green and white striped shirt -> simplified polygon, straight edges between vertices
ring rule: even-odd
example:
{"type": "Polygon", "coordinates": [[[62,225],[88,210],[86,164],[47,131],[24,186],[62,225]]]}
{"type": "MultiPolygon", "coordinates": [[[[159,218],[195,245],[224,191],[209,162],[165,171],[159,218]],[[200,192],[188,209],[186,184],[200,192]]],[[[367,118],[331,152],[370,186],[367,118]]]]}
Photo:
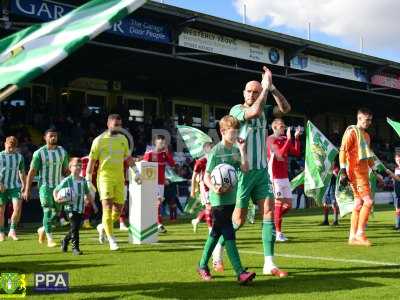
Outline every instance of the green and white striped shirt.
{"type": "Polygon", "coordinates": [[[20,153],[7,153],[3,150],[0,154],[0,182],[4,185],[5,189],[12,189],[21,188],[21,183],[19,175],[19,171],[23,172],[25,171],[24,160],[20,153]]]}
{"type": "Polygon", "coordinates": [[[68,205],[64,208],[68,211],[74,211],[79,213],[83,213],[84,207],[84,203],[85,195],[89,195],[89,189],[86,180],[82,177],[76,179],[71,175],[67,176],[69,177],[64,178],[61,182],[55,189],[57,192],[62,189],[65,188],[69,188],[73,190],[74,194],[73,200],[72,204],[68,205]]]}
{"type": "Polygon", "coordinates": [[[246,142],[247,157],[249,165],[249,170],[258,169],[263,169],[267,167],[266,151],[267,117],[266,118],[268,111],[273,107],[269,105],[264,105],[264,110],[259,118],[257,118],[246,120],[245,117],[245,111],[246,109],[243,105],[239,104],[231,108],[230,114],[239,120],[240,124],[240,128],[239,137],[243,138],[246,142]]]}
{"type": "Polygon", "coordinates": [[[52,188],[56,187],[60,183],[62,179],[62,170],[68,168],[68,157],[67,153],[63,147],[58,146],[50,151],[46,145],[34,152],[31,164],[31,168],[39,172],[40,179],[39,180],[39,186],[46,186],[52,188]]]}

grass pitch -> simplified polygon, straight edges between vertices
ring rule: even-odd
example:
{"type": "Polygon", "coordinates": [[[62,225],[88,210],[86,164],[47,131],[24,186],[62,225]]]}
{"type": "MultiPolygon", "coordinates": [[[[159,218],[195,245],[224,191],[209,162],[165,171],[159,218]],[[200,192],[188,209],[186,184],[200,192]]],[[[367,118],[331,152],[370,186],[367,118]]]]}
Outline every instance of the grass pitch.
{"type": "MultiPolygon", "coordinates": [[[[342,220],[339,227],[324,227],[318,226],[322,218],[320,209],[313,209],[305,211],[292,211],[284,220],[283,228],[290,241],[276,245],[276,263],[289,272],[289,278],[279,279],[262,275],[263,259],[259,219],[254,225],[247,224],[237,232],[237,241],[243,265],[258,274],[255,280],[250,286],[239,286],[227,258],[225,260],[225,273],[215,274],[212,282],[201,282],[195,271],[207,233],[206,225],[201,224],[197,233],[193,233],[189,219],[167,225],[168,233],[160,237],[159,245],[132,245],[127,243],[127,233],[115,230],[121,249],[116,252],[110,252],[107,245],[98,244],[96,230],[81,230],[81,249],[85,255],[77,257],[70,253],[64,254],[57,248],[51,249],[38,244],[34,229],[26,228],[19,232],[20,241],[14,242],[10,240],[0,243],[0,272],[7,270],[15,270],[27,273],[28,285],[27,298],[32,299],[314,299],[399,299],[400,261],[400,232],[393,230],[394,213],[392,207],[381,206],[376,208],[374,216],[370,220],[367,232],[374,245],[368,248],[350,246],[346,244],[349,225],[349,218],[342,220]],[[33,276],[34,272],[69,272],[70,288],[69,293],[55,294],[40,294],[33,291],[33,276]]],[[[60,230],[55,233],[57,242],[61,237],[64,231],[60,230]]]]}

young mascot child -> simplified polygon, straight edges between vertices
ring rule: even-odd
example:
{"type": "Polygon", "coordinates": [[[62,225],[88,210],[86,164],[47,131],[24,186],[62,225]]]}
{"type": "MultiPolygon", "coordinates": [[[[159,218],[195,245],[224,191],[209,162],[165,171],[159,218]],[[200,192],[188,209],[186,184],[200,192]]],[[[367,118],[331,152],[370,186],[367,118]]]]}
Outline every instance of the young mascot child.
{"type": "Polygon", "coordinates": [[[232,220],[232,214],[235,207],[237,186],[235,186],[228,190],[224,190],[223,186],[211,184],[211,173],[217,165],[224,163],[230,165],[236,169],[240,168],[245,172],[248,168],[245,150],[245,144],[243,140],[238,141],[238,137],[239,123],[237,119],[231,116],[224,116],[220,122],[220,129],[222,136],[222,141],[215,146],[211,151],[208,157],[204,181],[210,190],[210,199],[212,210],[212,229],[205,244],[202,256],[197,271],[201,278],[206,281],[210,281],[212,278],[208,267],[208,263],[214,249],[221,235],[224,237],[226,250],[230,261],[236,274],[240,284],[245,284],[253,280],[256,274],[253,272],[246,272],[241,263],[238,250],[236,246],[235,235],[232,220]],[[238,143],[238,148],[235,144],[238,143]]]}
{"type": "Polygon", "coordinates": [[[89,201],[93,203],[94,199],[90,192],[85,178],[80,176],[82,165],[80,158],[75,157],[70,159],[69,165],[70,175],[62,180],[60,184],[55,188],[53,193],[55,201],[59,203],[63,203],[70,220],[70,229],[61,242],[61,249],[64,253],[68,251],[68,245],[71,240],[72,243],[72,251],[74,255],[81,255],[83,254],[79,246],[79,229],[81,225],[85,203],[85,201],[89,201]],[[61,193],[62,190],[67,192],[61,193]]]}

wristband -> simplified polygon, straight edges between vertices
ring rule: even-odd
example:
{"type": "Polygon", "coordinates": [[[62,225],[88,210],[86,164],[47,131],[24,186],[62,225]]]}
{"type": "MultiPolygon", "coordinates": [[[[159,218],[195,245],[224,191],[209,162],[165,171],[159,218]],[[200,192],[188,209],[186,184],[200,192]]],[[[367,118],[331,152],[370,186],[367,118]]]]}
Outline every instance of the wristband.
{"type": "Polygon", "coordinates": [[[272,83],[269,89],[270,92],[274,92],[276,89],[276,88],[272,83]]]}

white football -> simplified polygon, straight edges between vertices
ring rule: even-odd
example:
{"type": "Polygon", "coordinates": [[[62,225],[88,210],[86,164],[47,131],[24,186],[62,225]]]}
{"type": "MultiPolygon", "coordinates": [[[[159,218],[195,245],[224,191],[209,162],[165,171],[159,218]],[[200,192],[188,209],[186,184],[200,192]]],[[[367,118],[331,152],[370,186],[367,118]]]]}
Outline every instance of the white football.
{"type": "Polygon", "coordinates": [[[214,185],[218,185],[223,187],[223,190],[228,190],[234,187],[237,183],[237,179],[236,170],[231,165],[223,163],[216,166],[213,170],[211,174],[211,183],[214,185]]]}
{"type": "Polygon", "coordinates": [[[63,202],[73,202],[74,196],[75,196],[74,193],[73,189],[72,189],[68,187],[66,188],[64,188],[60,189],[58,193],[59,197],[61,197],[63,202]]]}

